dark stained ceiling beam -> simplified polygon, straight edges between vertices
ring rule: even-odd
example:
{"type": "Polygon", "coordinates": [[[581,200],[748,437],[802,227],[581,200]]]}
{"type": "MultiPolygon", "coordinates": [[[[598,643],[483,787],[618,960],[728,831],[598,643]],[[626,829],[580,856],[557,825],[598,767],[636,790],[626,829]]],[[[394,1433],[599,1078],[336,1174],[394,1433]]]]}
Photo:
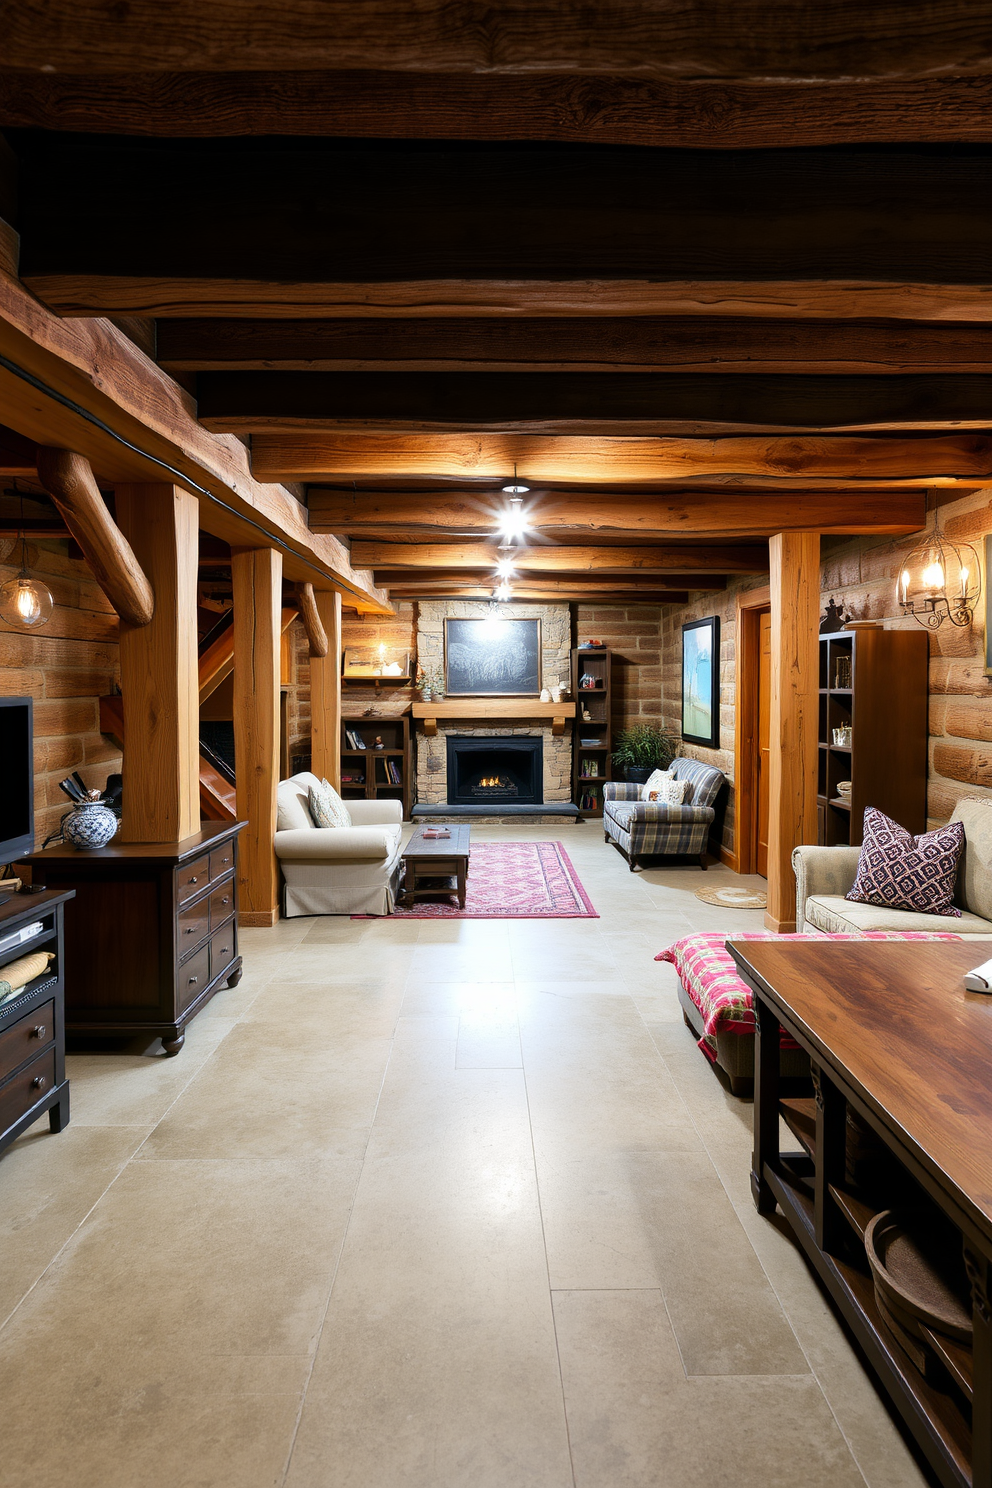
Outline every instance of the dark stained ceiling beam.
{"type": "Polygon", "coordinates": [[[838,322],[718,317],[585,317],[581,318],[228,320],[163,320],[158,329],[157,359],[168,371],[271,371],[386,372],[390,371],[595,372],[909,374],[978,374],[992,372],[992,340],[985,326],[932,321],[920,324],[892,320],[838,322]]]}
{"type": "Polygon", "coordinates": [[[664,435],[766,431],[984,429],[992,425],[992,374],[886,376],[802,375],[606,373],[396,372],[210,372],[197,375],[197,401],[199,422],[215,432],[251,433],[257,430],[498,430],[523,433],[664,435]]]}
{"type": "Polygon", "coordinates": [[[992,149],[974,145],[711,151],[535,144],[295,140],[177,140],[11,131],[8,137],[20,161],[20,274],[36,295],[62,314],[284,318],[377,313],[447,315],[693,314],[971,320],[992,317],[992,218],[984,208],[992,185],[992,149]],[[66,233],[66,220],[99,220],[100,233],[66,233]],[[261,219],[279,224],[278,232],[258,231],[261,219]]]}
{"type": "Polygon", "coordinates": [[[992,80],[980,75],[865,81],[778,82],[753,85],[702,78],[672,82],[663,78],[546,73],[517,75],[396,72],[153,72],[90,75],[0,73],[0,127],[178,137],[295,136],[497,140],[536,140],[704,148],[769,148],[787,140],[796,147],[891,142],[988,142],[992,136],[992,80]]]}
{"type": "MultiPolygon", "coordinates": [[[[646,585],[631,588],[601,589],[591,590],[580,585],[571,585],[555,588],[546,586],[525,588],[513,584],[514,598],[523,601],[580,601],[584,599],[600,604],[619,603],[687,604],[689,600],[689,591],[657,591],[646,585]]],[[[445,598],[493,599],[494,584],[420,584],[399,587],[390,591],[391,599],[445,598]]]]}
{"type": "MultiPolygon", "coordinates": [[[[528,499],[526,514],[529,525],[543,537],[577,544],[595,542],[602,533],[650,543],[677,537],[728,540],[734,538],[764,538],[782,530],[853,534],[917,532],[924,524],[926,499],[923,491],[897,495],[858,492],[760,494],[756,492],[724,491],[692,494],[610,497],[574,493],[539,493],[528,499]]],[[[504,501],[447,493],[433,493],[426,502],[421,496],[332,492],[311,488],[309,502],[311,530],[380,539],[404,535],[428,540],[443,535],[491,540],[504,501]]]]}
{"type": "Polygon", "coordinates": [[[987,484],[992,473],[992,436],[976,433],[932,436],[770,435],[727,438],[579,438],[494,434],[295,433],[258,433],[252,440],[252,466],[257,478],[335,483],[383,478],[506,481],[516,464],[528,485],[546,481],[583,485],[691,483],[806,489],[834,484],[853,489],[870,489],[890,483],[967,489],[987,484]]]}
{"type": "MultiPolygon", "coordinates": [[[[769,561],[766,546],[652,546],[621,547],[533,545],[513,553],[514,566],[520,573],[585,573],[591,577],[607,574],[628,574],[688,575],[765,572],[769,561]]],[[[494,543],[474,542],[394,543],[355,539],[350,546],[352,563],[361,569],[385,569],[393,573],[406,570],[423,572],[441,568],[472,570],[490,569],[502,555],[494,543]]]]}
{"type": "Polygon", "coordinates": [[[573,4],[522,5],[502,0],[484,6],[440,0],[397,0],[359,5],[340,0],[282,10],[244,0],[204,5],[197,0],[130,0],[126,7],[108,7],[99,0],[39,0],[30,6],[7,6],[0,25],[0,53],[9,69],[33,72],[100,74],[162,68],[198,72],[282,69],[373,69],[498,74],[615,74],[686,79],[892,80],[992,71],[986,10],[966,0],[947,0],[938,7],[926,0],[884,0],[866,7],[860,0],[774,0],[741,0],[729,7],[693,0],[675,7],[637,0],[620,6],[573,4]]]}

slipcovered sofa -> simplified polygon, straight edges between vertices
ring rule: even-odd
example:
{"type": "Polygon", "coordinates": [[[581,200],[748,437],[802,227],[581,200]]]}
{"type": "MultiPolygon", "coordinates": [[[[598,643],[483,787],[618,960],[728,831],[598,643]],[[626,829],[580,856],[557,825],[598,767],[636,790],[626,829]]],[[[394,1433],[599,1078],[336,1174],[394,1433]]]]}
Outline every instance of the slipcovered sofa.
{"type": "Polygon", "coordinates": [[[955,807],[950,820],[963,822],[966,842],[959,867],[954,903],[962,911],[961,918],[931,915],[852,902],[843,897],[854,883],[860,852],[858,847],[797,846],[792,857],[797,887],[797,932],[811,927],[830,933],[877,931],[945,931],[964,936],[992,937],[992,802],[976,799],[963,799],[955,807]]]}
{"type": "Polygon", "coordinates": [[[604,834],[625,856],[633,872],[640,857],[659,855],[696,855],[703,870],[707,869],[705,854],[710,831],[715,819],[715,803],[725,779],[722,772],[695,759],[678,758],[671,769],[676,779],[685,780],[688,786],[684,803],[680,805],[642,801],[640,797],[641,786],[634,784],[608,782],[604,787],[604,834]]]}
{"type": "Polygon", "coordinates": [[[277,790],[277,826],[274,845],[284,880],[283,911],[285,917],[360,913],[387,915],[393,911],[401,865],[402,805],[397,800],[350,800],[346,803],[353,822],[352,827],[315,828],[308,807],[309,786],[320,783],[314,775],[304,772],[280,783],[277,790]]]}

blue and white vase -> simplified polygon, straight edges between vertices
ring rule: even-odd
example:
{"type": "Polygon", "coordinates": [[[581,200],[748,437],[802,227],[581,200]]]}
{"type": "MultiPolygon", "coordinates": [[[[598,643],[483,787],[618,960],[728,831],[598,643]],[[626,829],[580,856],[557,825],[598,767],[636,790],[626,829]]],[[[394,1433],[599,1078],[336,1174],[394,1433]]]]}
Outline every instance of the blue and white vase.
{"type": "Polygon", "coordinates": [[[64,836],[77,849],[99,849],[108,845],[118,830],[118,818],[110,807],[94,801],[81,803],[74,807],[65,823],[64,836]]]}

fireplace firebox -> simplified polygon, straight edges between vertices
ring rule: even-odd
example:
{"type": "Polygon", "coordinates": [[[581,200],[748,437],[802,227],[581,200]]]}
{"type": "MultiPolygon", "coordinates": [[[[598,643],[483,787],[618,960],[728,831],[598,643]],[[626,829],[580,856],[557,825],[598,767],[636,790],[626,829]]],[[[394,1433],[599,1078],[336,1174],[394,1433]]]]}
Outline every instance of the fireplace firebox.
{"type": "Polygon", "coordinates": [[[447,757],[447,800],[449,805],[543,805],[543,741],[541,737],[510,737],[473,735],[468,737],[448,736],[446,743],[447,757]]]}

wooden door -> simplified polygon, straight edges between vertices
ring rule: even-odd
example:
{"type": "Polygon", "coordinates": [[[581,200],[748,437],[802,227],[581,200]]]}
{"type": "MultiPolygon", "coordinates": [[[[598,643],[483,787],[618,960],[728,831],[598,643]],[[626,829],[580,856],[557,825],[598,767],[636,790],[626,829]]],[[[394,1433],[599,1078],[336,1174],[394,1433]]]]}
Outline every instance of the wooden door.
{"type": "Polygon", "coordinates": [[[758,676],[758,710],[757,806],[755,832],[756,847],[755,856],[756,873],[767,878],[769,810],[770,687],[771,677],[771,612],[762,612],[759,618],[758,676]]]}

